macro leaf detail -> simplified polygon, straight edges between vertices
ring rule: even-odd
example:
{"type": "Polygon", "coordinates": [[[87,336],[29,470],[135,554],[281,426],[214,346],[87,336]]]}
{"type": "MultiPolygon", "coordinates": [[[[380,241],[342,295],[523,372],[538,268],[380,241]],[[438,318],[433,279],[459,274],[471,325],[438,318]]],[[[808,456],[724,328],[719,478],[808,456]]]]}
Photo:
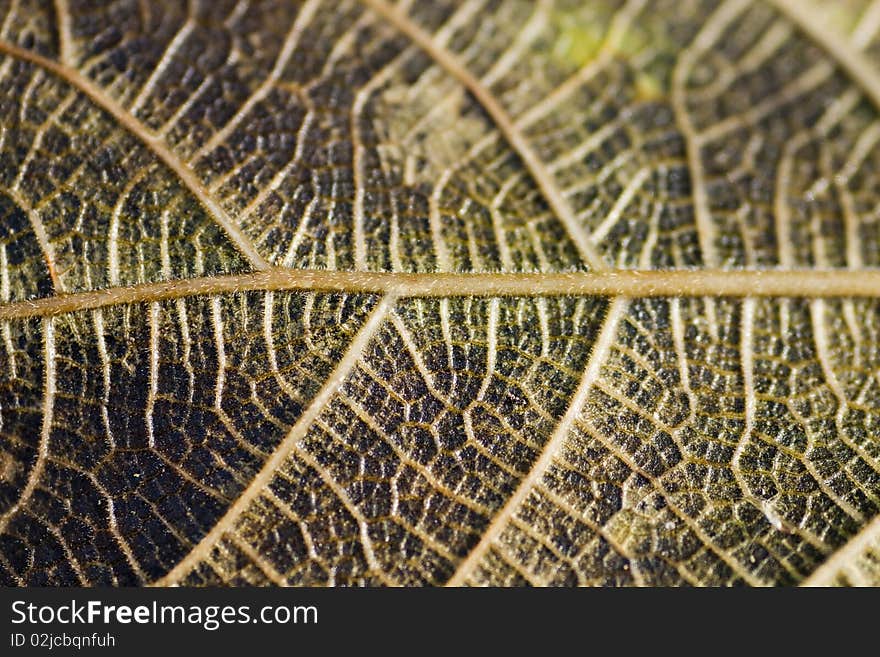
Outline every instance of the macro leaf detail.
{"type": "Polygon", "coordinates": [[[347,0],[176,2],[0,0],[0,583],[11,585],[707,585],[880,584],[880,52],[880,1],[542,0],[347,0]]]}

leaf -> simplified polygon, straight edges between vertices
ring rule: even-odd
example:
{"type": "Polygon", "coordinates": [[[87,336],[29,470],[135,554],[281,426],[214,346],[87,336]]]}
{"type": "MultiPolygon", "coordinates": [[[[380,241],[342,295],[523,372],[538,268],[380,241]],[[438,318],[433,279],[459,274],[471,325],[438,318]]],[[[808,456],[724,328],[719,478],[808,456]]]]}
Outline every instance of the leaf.
{"type": "Polygon", "coordinates": [[[158,3],[13,0],[0,4],[0,580],[5,584],[546,584],[663,585],[878,584],[880,477],[880,187],[880,2],[626,0],[620,2],[311,0],[298,3],[158,3]]]}

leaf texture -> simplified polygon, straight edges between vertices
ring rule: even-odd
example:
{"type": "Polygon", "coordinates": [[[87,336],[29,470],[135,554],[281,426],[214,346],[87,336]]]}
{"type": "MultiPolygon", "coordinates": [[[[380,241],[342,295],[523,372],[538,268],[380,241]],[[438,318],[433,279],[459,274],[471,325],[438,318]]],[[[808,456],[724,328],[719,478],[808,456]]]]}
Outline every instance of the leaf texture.
{"type": "Polygon", "coordinates": [[[880,186],[880,1],[583,0],[349,0],[175,2],[0,0],[0,583],[14,585],[465,585],[880,585],[880,186]]]}

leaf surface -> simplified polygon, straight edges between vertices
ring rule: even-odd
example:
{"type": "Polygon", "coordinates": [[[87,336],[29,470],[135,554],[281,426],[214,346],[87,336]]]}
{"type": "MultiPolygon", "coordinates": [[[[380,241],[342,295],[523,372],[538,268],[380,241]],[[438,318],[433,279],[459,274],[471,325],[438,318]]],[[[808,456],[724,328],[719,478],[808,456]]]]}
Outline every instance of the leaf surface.
{"type": "Polygon", "coordinates": [[[5,0],[0,7],[0,576],[3,584],[570,585],[878,584],[880,485],[880,3],[728,0],[518,1],[107,2],[5,0]]]}

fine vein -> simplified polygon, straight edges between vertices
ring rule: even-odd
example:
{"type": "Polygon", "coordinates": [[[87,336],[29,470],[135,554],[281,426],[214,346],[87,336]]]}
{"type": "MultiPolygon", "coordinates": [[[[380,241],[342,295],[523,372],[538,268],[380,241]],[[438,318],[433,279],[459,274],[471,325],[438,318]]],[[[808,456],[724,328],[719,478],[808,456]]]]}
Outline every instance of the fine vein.
{"type": "Polygon", "coordinates": [[[240,228],[235,221],[210,194],[192,170],[173,153],[164,142],[156,138],[122,106],[110,97],[93,82],[75,70],[63,64],[58,63],[29,50],[22,48],[0,39],[0,52],[31,63],[54,74],[87,96],[102,109],[111,115],[174,172],[190,192],[194,195],[255,269],[264,270],[270,266],[257,251],[253,244],[240,228]]]}
{"type": "Polygon", "coordinates": [[[619,298],[613,301],[604,320],[601,332],[594,346],[580,383],[564,415],[528,473],[520,482],[515,491],[495,516],[477,544],[460,565],[447,584],[451,586],[459,586],[463,584],[498,538],[522,503],[546,472],[577,418],[597,378],[617,335],[617,328],[626,311],[628,305],[626,300],[619,298]]]}
{"type": "Polygon", "coordinates": [[[233,528],[241,514],[268,485],[285,461],[292,453],[300,451],[299,443],[315,420],[353,368],[367,344],[382,324],[388,312],[394,306],[395,298],[388,294],[376,307],[350,344],[345,354],[320,390],[315,396],[285,437],[265,462],[251,482],[212,529],[169,573],[155,583],[158,587],[177,583],[202,559],[207,556],[222,537],[233,528]]]}
{"type": "Polygon", "coordinates": [[[878,515],[842,547],[838,550],[821,566],[800,584],[807,587],[826,586],[833,584],[837,576],[848,569],[857,557],[869,551],[874,544],[880,542],[880,515],[878,515]]]}
{"type": "Polygon", "coordinates": [[[520,129],[483,83],[470,73],[454,54],[437,44],[432,37],[397,9],[382,0],[360,0],[383,17],[397,29],[408,37],[448,73],[458,80],[473,96],[491,117],[499,130],[518,154],[555,214],[563,224],[569,236],[575,244],[583,260],[593,271],[605,271],[608,267],[593,246],[553,178],[540,158],[530,145],[520,129]]]}
{"type": "Polygon", "coordinates": [[[791,21],[826,52],[853,80],[871,100],[880,111],[880,73],[868,57],[844,40],[836,30],[828,28],[827,21],[823,20],[816,12],[810,9],[810,3],[796,0],[770,0],[770,4],[791,21]]]}

